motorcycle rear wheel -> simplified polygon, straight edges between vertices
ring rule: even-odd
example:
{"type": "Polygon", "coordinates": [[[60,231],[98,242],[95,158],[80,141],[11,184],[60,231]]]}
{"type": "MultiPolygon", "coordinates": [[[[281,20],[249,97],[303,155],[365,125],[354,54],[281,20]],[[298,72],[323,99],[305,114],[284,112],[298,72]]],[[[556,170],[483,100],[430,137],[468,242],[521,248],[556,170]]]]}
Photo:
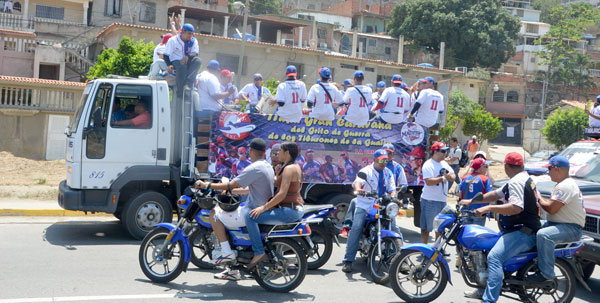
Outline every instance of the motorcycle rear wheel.
{"type": "Polygon", "coordinates": [[[191,262],[199,268],[204,269],[212,269],[216,267],[209,262],[212,258],[212,252],[214,249],[214,244],[209,243],[208,239],[213,231],[209,230],[199,227],[194,230],[190,236],[189,239],[191,246],[191,262]]]}
{"type": "Polygon", "coordinates": [[[255,279],[259,285],[268,291],[283,293],[288,292],[296,288],[301,284],[305,277],[307,272],[307,263],[306,256],[304,251],[297,242],[291,239],[281,238],[270,240],[270,245],[274,250],[266,252],[269,257],[269,262],[258,266],[254,274],[255,279]],[[274,260],[273,255],[277,257],[277,261],[274,260]]]}
{"type": "Polygon", "coordinates": [[[162,283],[167,283],[178,277],[181,273],[185,265],[184,254],[184,246],[182,241],[170,242],[167,244],[164,252],[160,252],[160,249],[169,234],[169,230],[161,227],[157,227],[145,236],[140,246],[139,253],[139,263],[142,270],[146,277],[155,282],[162,283]]]}
{"type": "Polygon", "coordinates": [[[417,276],[424,263],[427,258],[423,253],[417,250],[409,249],[403,249],[393,260],[391,265],[389,274],[391,287],[398,296],[406,302],[411,303],[425,303],[433,301],[441,295],[447,285],[448,279],[448,273],[443,263],[438,261],[430,265],[425,277],[420,280],[417,276]],[[428,285],[430,281],[434,283],[430,290],[424,293],[423,286],[428,285]]]}
{"type": "MultiPolygon", "coordinates": [[[[542,288],[523,288],[518,294],[522,302],[535,303],[544,303],[548,302],[557,303],[567,303],[571,302],[575,294],[576,288],[576,279],[568,263],[558,257],[555,261],[555,278],[552,287],[542,288]],[[560,285],[564,285],[563,296],[556,294],[560,285]]],[[[538,271],[537,263],[531,261],[518,271],[517,278],[524,281],[528,276],[533,275],[538,271]]]]}

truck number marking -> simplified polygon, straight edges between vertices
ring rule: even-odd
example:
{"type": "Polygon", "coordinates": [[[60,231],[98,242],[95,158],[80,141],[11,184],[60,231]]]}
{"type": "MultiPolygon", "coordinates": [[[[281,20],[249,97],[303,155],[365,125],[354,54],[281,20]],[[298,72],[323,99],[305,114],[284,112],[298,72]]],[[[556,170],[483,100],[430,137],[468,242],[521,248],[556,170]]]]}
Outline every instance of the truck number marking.
{"type": "Polygon", "coordinates": [[[89,179],[102,179],[104,176],[105,172],[103,171],[92,171],[90,175],[89,174],[89,179]]]}

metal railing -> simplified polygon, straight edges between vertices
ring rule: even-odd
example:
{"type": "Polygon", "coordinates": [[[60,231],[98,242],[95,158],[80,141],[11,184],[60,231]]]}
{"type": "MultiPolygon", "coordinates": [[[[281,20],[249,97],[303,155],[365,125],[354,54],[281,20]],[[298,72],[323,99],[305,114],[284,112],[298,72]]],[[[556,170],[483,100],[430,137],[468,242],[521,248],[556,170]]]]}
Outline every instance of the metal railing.
{"type": "Polygon", "coordinates": [[[94,63],[76,51],[65,47],[65,63],[78,72],[81,76],[85,76],[89,70],[94,64],[94,63]]]}

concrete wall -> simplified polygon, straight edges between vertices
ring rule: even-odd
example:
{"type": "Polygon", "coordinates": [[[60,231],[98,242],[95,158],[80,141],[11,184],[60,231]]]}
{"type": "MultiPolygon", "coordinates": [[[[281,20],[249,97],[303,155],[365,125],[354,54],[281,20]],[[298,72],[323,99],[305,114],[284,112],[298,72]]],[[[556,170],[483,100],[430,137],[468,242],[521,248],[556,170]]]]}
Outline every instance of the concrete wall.
{"type": "Polygon", "coordinates": [[[64,8],[64,17],[63,21],[79,23],[82,24],[84,20],[84,8],[82,2],[76,2],[56,0],[29,0],[29,15],[37,17],[38,16],[36,13],[37,5],[51,6],[56,7],[60,7],[64,8]]]}
{"type": "Polygon", "coordinates": [[[0,74],[4,75],[20,77],[33,77],[34,53],[26,53],[7,51],[2,50],[0,53],[0,74]]]}
{"type": "Polygon", "coordinates": [[[553,150],[557,148],[553,145],[547,142],[541,133],[541,127],[537,127],[544,125],[540,123],[536,123],[536,121],[541,121],[538,119],[523,119],[523,148],[532,154],[540,150],[553,150]],[[539,139],[541,135],[541,146],[539,139]]]}
{"type": "Polygon", "coordinates": [[[470,78],[463,77],[458,79],[452,83],[452,90],[460,90],[464,92],[471,101],[477,102],[479,101],[480,93],[480,87],[482,86],[486,87],[486,92],[487,90],[488,83],[489,82],[470,78]]]}
{"type": "Polygon", "coordinates": [[[63,81],[65,78],[65,54],[63,48],[54,47],[50,46],[38,45],[36,49],[34,62],[33,69],[33,78],[39,78],[39,68],[40,64],[59,65],[59,80],[63,81]]]}
{"type": "Polygon", "coordinates": [[[168,9],[166,0],[143,0],[143,2],[156,3],[156,14],[154,23],[139,21],[140,5],[140,0],[123,1],[121,12],[121,16],[106,16],[105,11],[106,5],[106,1],[96,1],[92,7],[91,24],[97,26],[105,26],[116,22],[149,26],[163,28],[167,28],[168,22],[168,9]]]}
{"type": "MultiPolygon", "coordinates": [[[[357,49],[357,55],[359,52],[359,45],[361,41],[365,43],[363,55],[363,58],[397,62],[398,46],[398,39],[382,36],[378,37],[373,35],[358,34],[357,49]],[[386,48],[389,48],[389,54],[386,54],[386,48]],[[375,41],[375,46],[372,46],[372,41],[375,41]]],[[[333,50],[350,56],[352,48],[352,33],[338,31],[333,33],[334,45],[339,45],[339,48],[333,50]],[[347,44],[343,43],[347,40],[347,44]]]]}
{"type": "Polygon", "coordinates": [[[296,11],[289,16],[297,19],[299,14],[304,15],[314,16],[315,20],[318,22],[333,24],[339,24],[343,30],[352,30],[352,18],[349,16],[343,16],[339,15],[329,14],[325,12],[323,13],[308,11],[296,11]]]}

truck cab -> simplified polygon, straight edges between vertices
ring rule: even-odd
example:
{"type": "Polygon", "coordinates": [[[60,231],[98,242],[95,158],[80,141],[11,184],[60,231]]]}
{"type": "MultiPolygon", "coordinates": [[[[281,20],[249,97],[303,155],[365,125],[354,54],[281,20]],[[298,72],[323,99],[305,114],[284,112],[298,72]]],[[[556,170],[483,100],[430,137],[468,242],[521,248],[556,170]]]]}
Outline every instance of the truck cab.
{"type": "Polygon", "coordinates": [[[141,238],[158,223],[172,220],[173,202],[181,189],[181,169],[176,164],[180,159],[174,156],[171,105],[172,105],[166,81],[159,81],[124,79],[100,79],[88,82],[76,113],[75,118],[65,132],[67,136],[66,161],[67,178],[60,183],[58,201],[63,209],[111,213],[121,220],[126,230],[135,238],[141,238]]]}

